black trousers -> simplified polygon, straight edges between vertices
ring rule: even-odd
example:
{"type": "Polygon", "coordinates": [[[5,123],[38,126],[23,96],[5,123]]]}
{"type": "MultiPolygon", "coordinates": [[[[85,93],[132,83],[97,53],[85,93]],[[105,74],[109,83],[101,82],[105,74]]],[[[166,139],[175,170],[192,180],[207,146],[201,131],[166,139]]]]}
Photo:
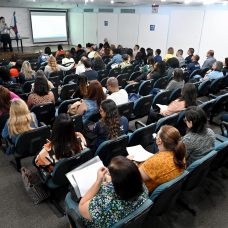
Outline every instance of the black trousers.
{"type": "Polygon", "coordinates": [[[10,37],[10,35],[8,34],[1,34],[1,40],[3,43],[3,50],[6,51],[7,49],[7,45],[9,45],[9,48],[11,52],[13,51],[12,47],[12,43],[10,37]]]}

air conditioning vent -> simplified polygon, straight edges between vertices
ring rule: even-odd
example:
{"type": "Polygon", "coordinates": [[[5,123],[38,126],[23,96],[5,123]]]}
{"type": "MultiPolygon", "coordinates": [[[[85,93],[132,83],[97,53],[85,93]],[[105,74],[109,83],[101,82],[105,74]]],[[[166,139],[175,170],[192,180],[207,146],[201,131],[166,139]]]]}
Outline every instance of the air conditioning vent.
{"type": "Polygon", "coordinates": [[[111,8],[100,8],[99,11],[101,13],[112,13],[115,11],[111,8]]]}
{"type": "Polygon", "coordinates": [[[135,14],[135,9],[121,9],[121,13],[124,13],[135,14]]]}
{"type": "Polygon", "coordinates": [[[86,9],[84,9],[85,14],[86,13],[90,13],[94,12],[94,9],[90,8],[86,9]]]}

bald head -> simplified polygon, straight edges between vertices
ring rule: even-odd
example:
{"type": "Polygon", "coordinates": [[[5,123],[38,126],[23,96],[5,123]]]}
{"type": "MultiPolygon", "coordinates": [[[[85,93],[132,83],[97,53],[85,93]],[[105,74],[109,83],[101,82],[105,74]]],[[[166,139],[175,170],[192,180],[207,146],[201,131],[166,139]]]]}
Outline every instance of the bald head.
{"type": "Polygon", "coordinates": [[[114,92],[118,91],[119,89],[118,80],[114,77],[110,77],[107,81],[107,86],[109,91],[114,92]]]}

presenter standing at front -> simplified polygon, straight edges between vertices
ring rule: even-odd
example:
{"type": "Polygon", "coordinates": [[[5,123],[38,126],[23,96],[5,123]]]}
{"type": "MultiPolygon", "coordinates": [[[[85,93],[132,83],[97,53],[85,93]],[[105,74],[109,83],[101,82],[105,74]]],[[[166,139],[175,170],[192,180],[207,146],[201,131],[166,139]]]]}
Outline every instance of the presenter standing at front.
{"type": "Polygon", "coordinates": [[[5,21],[5,18],[4,17],[0,17],[0,39],[3,43],[3,50],[6,51],[7,47],[8,44],[9,46],[9,48],[11,52],[13,51],[12,46],[11,39],[9,33],[10,27],[8,27],[5,21]]]}

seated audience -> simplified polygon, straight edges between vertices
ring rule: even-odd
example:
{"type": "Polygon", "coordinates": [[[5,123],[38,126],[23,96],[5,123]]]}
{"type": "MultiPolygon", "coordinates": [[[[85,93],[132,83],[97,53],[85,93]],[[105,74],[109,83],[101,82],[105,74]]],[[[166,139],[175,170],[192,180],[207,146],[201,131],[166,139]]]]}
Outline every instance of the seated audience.
{"type": "Polygon", "coordinates": [[[130,56],[127,54],[123,54],[122,56],[123,62],[121,63],[120,64],[121,69],[125,69],[124,68],[132,65],[130,62],[130,56]]]}
{"type": "Polygon", "coordinates": [[[154,59],[155,63],[160,62],[162,61],[161,52],[161,50],[160,49],[156,49],[154,59]]]}
{"type": "Polygon", "coordinates": [[[176,89],[181,88],[184,86],[183,74],[183,70],[179,68],[175,68],[177,69],[174,69],[173,74],[173,78],[169,83],[166,88],[166,90],[170,90],[171,91],[176,89]]]}
{"type": "Polygon", "coordinates": [[[86,59],[87,61],[87,57],[84,56],[83,55],[78,63],[77,67],[76,65],[76,70],[75,74],[79,75],[85,72],[85,67],[84,63],[86,59]]]}
{"type": "Polygon", "coordinates": [[[132,62],[134,59],[133,53],[133,49],[132,48],[128,48],[126,51],[126,54],[128,54],[130,58],[130,62],[132,62]]]}
{"type": "MultiPolygon", "coordinates": [[[[152,79],[156,81],[157,80],[161,78],[166,76],[166,63],[163,61],[155,63],[154,67],[154,71],[150,72],[147,76],[147,79],[152,79]]],[[[137,80],[138,79],[134,80],[137,81],[137,80]]]]}
{"type": "Polygon", "coordinates": [[[161,127],[156,137],[156,143],[158,147],[159,152],[144,162],[139,166],[139,170],[141,174],[142,178],[148,189],[150,193],[157,187],[162,184],[171,180],[182,174],[186,166],[185,161],[185,157],[186,151],[185,146],[181,139],[181,136],[178,130],[172,126],[166,125],[161,127]]]}
{"type": "Polygon", "coordinates": [[[174,56],[174,48],[173,47],[169,47],[167,51],[167,53],[164,58],[165,63],[168,59],[175,57],[174,56]]]}
{"type": "Polygon", "coordinates": [[[133,54],[134,60],[136,56],[139,51],[140,47],[138,44],[136,44],[133,49],[133,54]]]}
{"type": "Polygon", "coordinates": [[[86,54],[85,50],[83,49],[81,44],[78,44],[76,47],[76,54],[75,61],[76,65],[81,59],[83,55],[84,57],[86,54]]]}
{"type": "Polygon", "coordinates": [[[66,51],[65,54],[65,58],[62,59],[62,63],[63,65],[73,63],[75,63],[74,59],[72,57],[70,52],[68,51],[66,51]]]}
{"type": "Polygon", "coordinates": [[[138,51],[135,57],[135,63],[141,65],[143,65],[147,63],[147,58],[145,48],[141,47],[139,51],[139,53],[138,51]]]}
{"type": "Polygon", "coordinates": [[[108,69],[110,69],[113,64],[120,65],[118,64],[122,63],[123,60],[121,55],[120,54],[120,50],[118,49],[114,49],[113,52],[113,56],[110,62],[108,63],[107,68],[108,69]]]}
{"type": "Polygon", "coordinates": [[[97,71],[91,69],[93,68],[91,68],[92,66],[91,60],[87,59],[84,61],[85,71],[83,74],[87,77],[88,82],[89,81],[93,80],[97,80],[98,79],[98,75],[97,71]]]}
{"type": "Polygon", "coordinates": [[[186,108],[190,106],[196,106],[197,90],[194,84],[190,83],[186,83],[182,89],[181,93],[181,97],[173,101],[168,105],[159,105],[159,112],[158,112],[155,110],[151,109],[150,113],[147,120],[147,125],[151,123],[153,123],[157,121],[161,118],[165,116],[169,116],[169,115],[183,111],[186,108]]]}
{"type": "Polygon", "coordinates": [[[185,64],[185,59],[183,57],[183,50],[181,49],[179,49],[176,54],[176,58],[177,58],[179,62],[179,66],[182,67],[184,67],[186,63],[185,64]]]}
{"type": "Polygon", "coordinates": [[[214,148],[215,144],[215,133],[209,128],[207,128],[207,117],[204,111],[199,107],[195,106],[186,109],[185,114],[185,121],[188,128],[188,133],[183,137],[183,141],[186,147],[186,153],[187,165],[189,165],[195,161],[201,158],[207,154],[214,148]]]}
{"type": "Polygon", "coordinates": [[[26,104],[23,100],[19,99],[12,101],[10,106],[9,117],[9,118],[6,123],[2,132],[2,137],[6,139],[7,138],[8,139],[14,144],[16,143],[19,136],[23,133],[31,130],[38,127],[38,123],[35,114],[30,112],[26,104]]]}
{"type": "Polygon", "coordinates": [[[222,71],[223,67],[223,63],[221,61],[217,61],[213,63],[212,67],[212,71],[210,71],[204,76],[203,80],[212,80],[224,77],[224,75],[222,71]]]}
{"type": "Polygon", "coordinates": [[[45,47],[44,51],[44,55],[42,52],[40,55],[38,59],[38,63],[41,65],[42,65],[48,62],[48,60],[50,57],[51,56],[52,56],[51,48],[49,47],[45,47]]]}
{"type": "Polygon", "coordinates": [[[121,117],[119,116],[118,109],[114,101],[109,99],[102,101],[100,107],[100,112],[101,118],[95,125],[93,131],[97,136],[96,147],[97,147],[103,142],[107,140],[114,139],[118,138],[120,135],[129,133],[128,132],[128,122],[127,118],[123,116],[121,117]]]}
{"type": "Polygon", "coordinates": [[[11,77],[10,72],[8,68],[4,66],[1,66],[0,69],[0,85],[8,86],[9,85],[13,84],[13,83],[15,80],[11,77]]]}
{"type": "Polygon", "coordinates": [[[96,53],[95,51],[94,56],[94,57],[92,61],[92,69],[96,71],[104,70],[105,69],[105,65],[103,60],[97,51],[96,53]]]}
{"type": "Polygon", "coordinates": [[[214,57],[214,52],[213,50],[209,50],[206,55],[207,58],[204,62],[202,66],[202,69],[209,68],[207,69],[211,69],[214,62],[215,64],[216,60],[214,57]]]}
{"type": "Polygon", "coordinates": [[[37,156],[35,160],[35,164],[39,167],[44,168],[48,171],[51,172],[53,169],[56,163],[61,159],[71,157],[80,152],[85,147],[86,143],[86,142],[82,134],[74,131],[74,124],[71,118],[68,114],[62,113],[55,119],[52,129],[51,137],[37,156]]]}
{"type": "Polygon", "coordinates": [[[28,61],[24,61],[22,65],[21,71],[18,76],[19,81],[21,84],[25,84],[23,83],[28,80],[33,80],[35,77],[35,72],[36,71],[32,70],[31,65],[28,61]]]}
{"type": "Polygon", "coordinates": [[[198,61],[199,61],[200,58],[199,55],[193,55],[192,58],[191,62],[188,64],[187,65],[187,70],[188,70],[190,74],[194,71],[200,69],[200,65],[198,61]]]}
{"type": "Polygon", "coordinates": [[[73,63],[67,67],[57,64],[56,59],[54,56],[50,56],[49,60],[48,58],[48,63],[45,67],[44,72],[47,77],[49,77],[50,73],[55,72],[62,71],[66,71],[71,69],[72,67],[73,69],[74,64],[75,63],[73,63]]]}
{"type": "Polygon", "coordinates": [[[168,67],[167,72],[167,76],[170,80],[172,77],[172,76],[174,69],[178,68],[180,67],[178,59],[175,57],[171,57],[173,58],[169,58],[166,63],[168,67]]]}
{"type": "Polygon", "coordinates": [[[147,60],[147,65],[143,66],[140,70],[141,72],[145,74],[145,80],[146,78],[146,74],[147,74],[154,71],[155,62],[153,57],[151,56],[149,56],[147,60]]]}
{"type": "Polygon", "coordinates": [[[128,94],[125,89],[119,89],[119,86],[117,78],[113,77],[110,77],[107,81],[107,87],[108,91],[112,92],[110,93],[112,94],[108,96],[108,99],[112,99],[116,104],[117,105],[123,104],[128,102],[128,94]]]}
{"type": "Polygon", "coordinates": [[[97,179],[88,191],[82,198],[79,203],[79,205],[71,199],[70,194],[68,194],[65,201],[66,203],[66,208],[71,208],[75,209],[76,214],[79,210],[80,215],[79,216],[83,218],[83,222],[86,227],[112,227],[116,223],[125,217],[132,213],[146,201],[148,197],[148,192],[144,186],[139,172],[137,166],[133,162],[122,156],[117,156],[112,159],[108,167],[108,168],[103,167],[98,170],[97,175],[97,179]]]}
{"type": "Polygon", "coordinates": [[[191,63],[192,62],[192,58],[194,53],[194,48],[189,48],[187,52],[188,56],[185,58],[185,62],[187,65],[191,63]]]}
{"type": "Polygon", "coordinates": [[[74,106],[77,110],[76,113],[72,113],[71,109],[68,110],[68,113],[72,115],[78,114],[82,115],[83,121],[85,123],[87,123],[88,120],[91,115],[99,112],[99,108],[102,101],[106,99],[106,95],[104,94],[102,86],[99,81],[95,80],[91,80],[87,89],[87,94],[85,98],[83,100],[75,102],[72,106],[73,108],[74,106]]]}
{"type": "Polygon", "coordinates": [[[88,84],[87,78],[83,72],[82,74],[78,75],[77,78],[78,88],[73,95],[73,98],[85,98],[87,94],[87,90],[88,84]]]}
{"type": "Polygon", "coordinates": [[[146,49],[147,55],[146,56],[148,61],[149,56],[150,57],[154,57],[153,53],[153,49],[152,48],[148,48],[146,49]]]}
{"type": "Polygon", "coordinates": [[[223,70],[222,68],[222,71],[225,77],[228,73],[228,56],[227,58],[225,58],[223,70]]]}
{"type": "Polygon", "coordinates": [[[27,103],[29,108],[31,109],[34,105],[47,103],[49,102],[53,102],[51,103],[55,104],[55,100],[54,95],[49,89],[48,82],[46,78],[42,76],[37,76],[34,83],[34,89],[32,93],[28,96],[28,100],[27,103]]]}
{"type": "Polygon", "coordinates": [[[57,48],[57,50],[55,54],[55,58],[59,58],[57,57],[61,56],[65,55],[65,51],[64,51],[62,46],[60,43],[57,48]]]}

